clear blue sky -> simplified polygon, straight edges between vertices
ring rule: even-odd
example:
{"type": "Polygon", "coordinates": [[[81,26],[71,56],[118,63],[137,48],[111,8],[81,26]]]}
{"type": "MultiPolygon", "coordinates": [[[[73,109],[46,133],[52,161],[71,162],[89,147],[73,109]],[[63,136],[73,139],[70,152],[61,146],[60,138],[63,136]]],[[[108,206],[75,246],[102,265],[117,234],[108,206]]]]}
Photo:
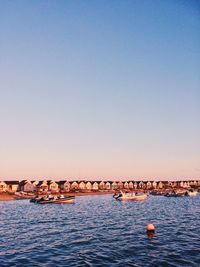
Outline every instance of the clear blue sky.
{"type": "Polygon", "coordinates": [[[0,179],[43,178],[68,178],[139,179],[200,178],[200,1],[149,0],[102,1],[0,1],[0,124],[0,179]]]}

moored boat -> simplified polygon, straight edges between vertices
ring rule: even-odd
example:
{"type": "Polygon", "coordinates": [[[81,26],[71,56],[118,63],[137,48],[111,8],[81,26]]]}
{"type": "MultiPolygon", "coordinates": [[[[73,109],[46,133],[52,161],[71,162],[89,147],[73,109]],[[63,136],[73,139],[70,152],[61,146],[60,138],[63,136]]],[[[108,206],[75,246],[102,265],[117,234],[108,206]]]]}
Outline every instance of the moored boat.
{"type": "Polygon", "coordinates": [[[187,190],[185,194],[187,196],[193,197],[197,195],[198,193],[199,192],[192,189],[188,190],[187,190]]]}
{"type": "Polygon", "coordinates": [[[121,193],[113,195],[114,198],[121,201],[142,201],[146,199],[147,198],[147,194],[143,193],[126,193],[122,191],[119,192],[121,193]]]}
{"type": "Polygon", "coordinates": [[[36,198],[30,200],[30,202],[36,203],[39,204],[73,204],[75,201],[75,197],[73,196],[65,196],[62,195],[58,196],[45,196],[40,198],[36,197],[36,198]]]}
{"type": "Polygon", "coordinates": [[[164,191],[156,190],[152,190],[150,193],[151,195],[156,196],[163,196],[167,193],[164,191]]]}
{"type": "Polygon", "coordinates": [[[174,190],[170,192],[169,192],[164,195],[166,197],[181,197],[185,196],[186,191],[184,190],[175,190],[177,191],[174,190]]]}

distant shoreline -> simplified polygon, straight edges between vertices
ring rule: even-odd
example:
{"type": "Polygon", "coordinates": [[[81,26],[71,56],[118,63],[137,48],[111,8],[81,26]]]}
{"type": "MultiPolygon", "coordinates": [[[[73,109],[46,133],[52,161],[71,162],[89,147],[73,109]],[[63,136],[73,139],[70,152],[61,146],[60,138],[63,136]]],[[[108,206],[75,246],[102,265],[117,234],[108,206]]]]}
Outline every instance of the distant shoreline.
{"type": "MultiPolygon", "coordinates": [[[[82,192],[73,192],[57,193],[50,193],[53,195],[62,195],[60,194],[67,196],[81,196],[98,195],[111,195],[115,193],[114,189],[109,191],[104,191],[82,192]]],[[[20,199],[16,197],[14,193],[2,192],[4,193],[0,193],[0,201],[19,200],[17,199],[20,199]]],[[[48,195],[46,194],[37,194],[42,197],[43,196],[48,195]]],[[[131,190],[134,191],[141,191],[139,190],[131,190]]],[[[35,195],[37,195],[36,193],[35,195]]]]}
{"type": "Polygon", "coordinates": [[[0,201],[7,201],[12,200],[16,200],[16,197],[15,199],[14,194],[4,193],[0,193],[0,201]]]}
{"type": "MultiPolygon", "coordinates": [[[[87,191],[67,192],[47,193],[36,193],[20,197],[14,193],[8,192],[1,192],[0,195],[0,201],[4,201],[24,199],[29,199],[33,198],[38,195],[38,196],[42,197],[50,194],[56,196],[62,195],[67,196],[79,196],[106,195],[112,195],[116,193],[116,191],[119,191],[120,189],[116,190],[100,191],[87,191]]],[[[152,192],[156,193],[153,195],[160,195],[160,193],[169,193],[170,191],[179,189],[181,188],[166,188],[164,189],[156,189],[152,190],[138,189],[134,189],[132,190],[122,189],[124,192],[124,190],[128,192],[141,192],[148,193],[152,192]]],[[[196,188],[196,190],[199,190],[199,188],[196,188]]],[[[183,187],[182,190],[184,190],[183,187]]]]}
{"type": "MultiPolygon", "coordinates": [[[[62,193],[63,195],[68,196],[70,195],[79,196],[96,195],[102,195],[113,194],[114,192],[115,191],[111,191],[107,192],[106,191],[102,192],[74,192],[62,193]]],[[[13,200],[17,200],[17,196],[16,198],[15,195],[10,193],[2,192],[4,193],[0,193],[0,201],[6,201],[13,200]]],[[[47,194],[38,194],[41,196],[45,195],[47,194]]],[[[58,194],[52,194],[55,195],[60,195],[60,193],[56,193],[58,194]]]]}

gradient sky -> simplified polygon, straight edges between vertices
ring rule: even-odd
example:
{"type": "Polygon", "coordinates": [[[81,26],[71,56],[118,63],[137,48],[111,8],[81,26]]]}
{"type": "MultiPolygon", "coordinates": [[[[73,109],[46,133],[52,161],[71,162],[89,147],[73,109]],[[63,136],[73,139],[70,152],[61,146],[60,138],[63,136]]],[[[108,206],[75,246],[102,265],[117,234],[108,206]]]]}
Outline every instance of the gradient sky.
{"type": "Polygon", "coordinates": [[[0,179],[35,179],[52,178],[61,179],[65,178],[76,179],[122,179],[167,179],[200,178],[200,2],[191,0],[145,1],[138,0],[88,1],[52,1],[32,0],[28,1],[0,1],[0,158],[0,179]]]}

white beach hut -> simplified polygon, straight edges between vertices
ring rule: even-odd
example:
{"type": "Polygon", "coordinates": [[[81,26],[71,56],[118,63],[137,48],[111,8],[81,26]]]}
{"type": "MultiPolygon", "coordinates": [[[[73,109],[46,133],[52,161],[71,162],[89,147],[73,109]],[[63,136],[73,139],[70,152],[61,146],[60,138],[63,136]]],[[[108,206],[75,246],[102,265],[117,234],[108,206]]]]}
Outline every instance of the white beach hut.
{"type": "Polygon", "coordinates": [[[110,190],[111,188],[111,183],[110,182],[106,182],[105,186],[106,190],[110,190]]]}
{"type": "Polygon", "coordinates": [[[129,189],[129,183],[128,182],[124,182],[123,187],[125,189],[129,189]]]}
{"type": "Polygon", "coordinates": [[[79,186],[77,182],[75,181],[73,182],[72,182],[71,186],[71,190],[78,190],[79,186]]]}
{"type": "Polygon", "coordinates": [[[128,183],[130,184],[128,186],[131,191],[134,187],[134,185],[132,181],[128,183]]]}
{"type": "Polygon", "coordinates": [[[118,182],[118,189],[123,189],[123,182],[119,181],[121,182],[118,182]]]}
{"type": "Polygon", "coordinates": [[[99,184],[99,189],[101,190],[105,190],[106,189],[106,185],[104,181],[101,181],[99,184]]]}
{"type": "Polygon", "coordinates": [[[90,191],[92,190],[92,186],[91,182],[88,181],[86,184],[86,188],[89,192],[90,191]]]}
{"type": "Polygon", "coordinates": [[[92,190],[96,191],[99,190],[99,184],[96,182],[95,181],[92,185],[92,190]]]}
{"type": "Polygon", "coordinates": [[[134,189],[136,190],[138,187],[138,183],[136,182],[134,182],[134,189]]]}
{"type": "Polygon", "coordinates": [[[81,181],[79,184],[79,189],[81,190],[85,190],[86,186],[85,182],[81,181]]]}
{"type": "Polygon", "coordinates": [[[113,190],[117,190],[118,188],[118,184],[115,182],[114,181],[111,185],[111,189],[113,190]]]}
{"type": "Polygon", "coordinates": [[[152,184],[153,189],[156,189],[157,187],[157,182],[155,180],[152,184]]]}
{"type": "Polygon", "coordinates": [[[4,181],[0,181],[0,192],[4,192],[7,191],[7,185],[4,181]]]}
{"type": "Polygon", "coordinates": [[[152,187],[152,184],[149,180],[146,185],[146,187],[149,191],[152,187]]]}

